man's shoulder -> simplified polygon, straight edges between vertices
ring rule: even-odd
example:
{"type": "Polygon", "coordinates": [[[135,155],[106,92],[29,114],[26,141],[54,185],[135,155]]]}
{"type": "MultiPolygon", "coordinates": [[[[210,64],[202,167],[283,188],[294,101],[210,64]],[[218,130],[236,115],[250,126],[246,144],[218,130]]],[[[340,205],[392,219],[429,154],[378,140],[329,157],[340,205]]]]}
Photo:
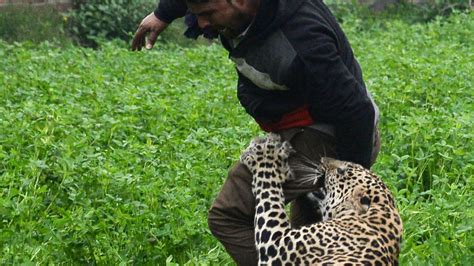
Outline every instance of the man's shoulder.
{"type": "Polygon", "coordinates": [[[327,41],[339,47],[348,45],[347,39],[335,17],[326,5],[321,0],[305,0],[299,8],[279,29],[285,36],[298,53],[303,53],[317,44],[320,45],[327,41]]]}

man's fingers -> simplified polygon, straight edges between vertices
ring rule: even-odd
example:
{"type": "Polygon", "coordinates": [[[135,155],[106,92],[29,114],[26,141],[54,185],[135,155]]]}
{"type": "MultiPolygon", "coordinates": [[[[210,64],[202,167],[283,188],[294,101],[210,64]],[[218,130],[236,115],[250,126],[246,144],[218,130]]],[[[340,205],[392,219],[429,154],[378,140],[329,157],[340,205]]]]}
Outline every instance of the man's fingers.
{"type": "Polygon", "coordinates": [[[147,49],[151,49],[154,45],[156,41],[158,36],[168,25],[168,23],[163,22],[155,16],[153,12],[143,19],[134,36],[131,47],[133,51],[138,50],[140,51],[142,47],[146,46],[147,49]],[[149,35],[147,39],[147,34],[149,35]]]}
{"type": "Polygon", "coordinates": [[[132,41],[132,49],[133,51],[138,50],[140,51],[143,46],[144,46],[146,33],[147,30],[141,26],[140,26],[136,32],[134,37],[132,41]]]}
{"type": "Polygon", "coordinates": [[[155,31],[151,31],[147,39],[146,40],[146,49],[151,49],[154,45],[156,41],[159,34],[159,33],[155,31]]]}

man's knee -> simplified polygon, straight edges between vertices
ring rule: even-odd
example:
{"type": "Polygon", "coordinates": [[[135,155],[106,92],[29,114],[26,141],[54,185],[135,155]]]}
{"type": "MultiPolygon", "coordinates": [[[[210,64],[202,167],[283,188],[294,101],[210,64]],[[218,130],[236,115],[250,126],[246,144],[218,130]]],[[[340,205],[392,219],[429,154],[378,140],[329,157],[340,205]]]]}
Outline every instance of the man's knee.
{"type": "Polygon", "coordinates": [[[252,178],[251,174],[247,168],[242,164],[238,163],[229,170],[227,178],[220,192],[214,201],[208,213],[208,227],[215,236],[221,229],[229,226],[233,226],[233,223],[246,223],[243,221],[253,221],[254,210],[255,206],[254,199],[251,188],[252,178]]]}
{"type": "Polygon", "coordinates": [[[208,223],[208,227],[211,233],[215,236],[218,234],[219,226],[217,220],[216,218],[215,220],[216,215],[214,210],[211,208],[208,213],[207,221],[208,223]]]}

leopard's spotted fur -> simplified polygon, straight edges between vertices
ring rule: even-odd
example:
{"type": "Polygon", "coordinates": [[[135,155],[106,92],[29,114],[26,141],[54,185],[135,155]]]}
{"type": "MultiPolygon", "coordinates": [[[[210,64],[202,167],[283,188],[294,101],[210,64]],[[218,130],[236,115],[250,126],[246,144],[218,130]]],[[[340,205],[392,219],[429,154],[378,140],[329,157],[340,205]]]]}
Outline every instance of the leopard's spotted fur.
{"type": "Polygon", "coordinates": [[[378,265],[397,265],[402,233],[402,222],[389,189],[376,175],[359,165],[327,158],[323,158],[320,165],[314,168],[313,178],[315,182],[323,177],[325,196],[319,204],[324,218],[321,222],[295,229],[291,227],[284,208],[284,198],[282,184],[294,176],[287,162],[292,149],[288,142],[282,142],[277,134],[270,134],[265,138],[255,138],[241,157],[241,162],[245,164],[253,174],[253,192],[256,198],[255,235],[256,247],[259,253],[259,264],[264,265],[317,265],[321,264],[378,265]]]}

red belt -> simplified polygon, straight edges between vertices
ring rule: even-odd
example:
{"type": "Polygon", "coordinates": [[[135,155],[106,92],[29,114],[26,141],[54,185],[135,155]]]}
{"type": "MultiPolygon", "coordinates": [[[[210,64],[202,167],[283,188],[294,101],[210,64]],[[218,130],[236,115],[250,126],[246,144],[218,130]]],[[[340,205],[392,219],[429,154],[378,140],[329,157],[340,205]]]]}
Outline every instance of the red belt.
{"type": "Polygon", "coordinates": [[[283,115],[281,119],[278,122],[266,123],[259,121],[257,121],[261,129],[267,132],[277,132],[286,129],[298,127],[302,127],[314,124],[314,121],[310,115],[308,105],[299,108],[289,113],[283,115]]]}

